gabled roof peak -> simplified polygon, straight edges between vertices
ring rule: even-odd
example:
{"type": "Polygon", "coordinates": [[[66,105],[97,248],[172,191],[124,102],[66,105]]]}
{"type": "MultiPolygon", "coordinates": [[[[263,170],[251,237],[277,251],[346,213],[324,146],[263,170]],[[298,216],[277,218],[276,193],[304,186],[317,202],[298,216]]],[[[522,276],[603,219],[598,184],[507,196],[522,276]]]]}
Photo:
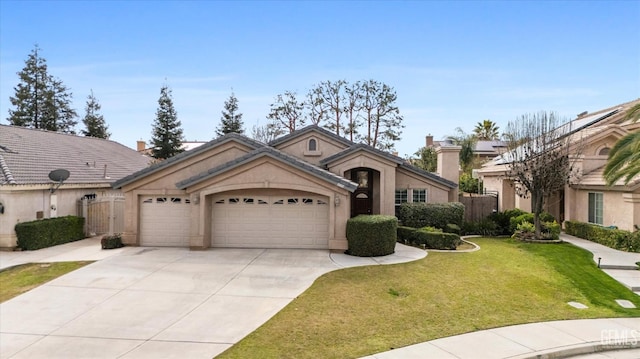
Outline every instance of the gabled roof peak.
{"type": "Polygon", "coordinates": [[[119,188],[136,180],[144,176],[154,173],[179,161],[189,158],[230,141],[235,141],[241,143],[254,150],[266,146],[265,144],[238,133],[229,133],[208,142],[198,147],[188,151],[183,152],[165,160],[156,163],[148,167],[127,176],[113,183],[113,188],[119,188]]]}
{"type": "Polygon", "coordinates": [[[355,143],[330,131],[320,126],[314,124],[302,128],[288,134],[282,136],[268,143],[269,146],[275,146],[306,134],[310,132],[318,132],[346,146],[350,146],[355,143]]]}

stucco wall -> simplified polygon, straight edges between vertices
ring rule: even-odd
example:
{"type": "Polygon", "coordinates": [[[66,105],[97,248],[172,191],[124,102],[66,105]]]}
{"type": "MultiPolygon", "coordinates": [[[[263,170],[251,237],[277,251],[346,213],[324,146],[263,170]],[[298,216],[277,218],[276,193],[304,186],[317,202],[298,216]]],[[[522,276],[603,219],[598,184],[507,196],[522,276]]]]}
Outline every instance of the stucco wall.
{"type": "MultiPolygon", "coordinates": [[[[288,165],[267,157],[263,157],[256,160],[223,173],[184,190],[172,189],[154,190],[156,183],[148,183],[136,189],[126,192],[125,232],[123,238],[126,243],[134,245],[139,244],[139,195],[150,194],[154,191],[186,194],[192,197],[192,222],[191,233],[185,234],[190,236],[190,247],[195,248],[206,248],[210,246],[212,238],[211,225],[211,195],[233,191],[242,191],[246,193],[269,193],[269,191],[307,192],[326,196],[330,204],[330,232],[329,245],[331,249],[346,249],[346,221],[349,217],[349,202],[348,191],[333,185],[321,179],[298,170],[288,165]],[[336,197],[340,198],[340,205],[334,206],[336,197]]],[[[183,171],[175,174],[173,188],[176,182],[188,177],[180,178],[179,174],[188,172],[183,171]]]]}
{"type": "Polygon", "coordinates": [[[228,142],[210,150],[174,164],[157,172],[131,184],[124,186],[124,191],[129,191],[133,189],[142,190],[152,190],[175,189],[178,182],[216,167],[239,157],[249,152],[251,149],[241,144],[234,142],[228,142]]]}
{"type": "Polygon", "coordinates": [[[378,177],[374,177],[374,187],[374,199],[378,202],[373,204],[374,214],[395,215],[395,197],[394,199],[396,184],[396,164],[392,162],[376,158],[363,151],[361,152],[356,152],[339,160],[339,161],[329,164],[329,170],[337,175],[344,176],[353,169],[358,168],[370,168],[380,173],[378,177]],[[376,188],[378,188],[380,194],[379,199],[375,197],[376,188]]]}
{"type": "Polygon", "coordinates": [[[577,190],[574,197],[575,205],[575,211],[572,218],[566,218],[572,220],[583,222],[588,222],[588,214],[589,208],[588,197],[590,192],[603,193],[603,226],[616,226],[620,229],[634,231],[634,224],[640,225],[640,193],[629,193],[609,191],[585,190],[577,190]]]}
{"type": "Polygon", "coordinates": [[[432,203],[448,202],[449,196],[449,189],[443,186],[437,186],[423,178],[406,171],[399,168],[396,171],[396,188],[394,188],[394,192],[388,195],[393,196],[395,201],[395,189],[426,189],[427,195],[427,202],[432,203]]]}
{"type": "Polygon", "coordinates": [[[304,160],[318,166],[321,160],[344,150],[347,146],[325,136],[319,133],[309,133],[283,143],[276,146],[277,149],[291,155],[304,160]],[[308,152],[308,142],[311,138],[316,139],[317,150],[314,152],[308,152]]]}
{"type": "Polygon", "coordinates": [[[78,215],[77,210],[77,201],[87,194],[105,195],[113,193],[120,193],[120,191],[116,191],[106,188],[65,189],[64,185],[55,191],[56,212],[52,212],[51,207],[51,194],[48,188],[26,190],[17,190],[18,187],[8,186],[4,188],[0,189],[0,202],[4,204],[5,210],[4,214],[0,214],[0,248],[12,248],[16,246],[16,237],[14,228],[17,223],[37,220],[37,211],[42,211],[43,218],[49,218],[53,216],[57,216],[78,215]]]}

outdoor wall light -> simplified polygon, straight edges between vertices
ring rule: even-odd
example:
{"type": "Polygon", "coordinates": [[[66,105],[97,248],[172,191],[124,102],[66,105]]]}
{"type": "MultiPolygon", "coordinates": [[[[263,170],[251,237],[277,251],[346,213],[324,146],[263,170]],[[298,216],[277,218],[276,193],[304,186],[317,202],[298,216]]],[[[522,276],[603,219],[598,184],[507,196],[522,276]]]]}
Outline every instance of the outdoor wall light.
{"type": "Polygon", "coordinates": [[[4,214],[5,208],[3,204],[1,202],[0,204],[0,214],[4,214]]]}

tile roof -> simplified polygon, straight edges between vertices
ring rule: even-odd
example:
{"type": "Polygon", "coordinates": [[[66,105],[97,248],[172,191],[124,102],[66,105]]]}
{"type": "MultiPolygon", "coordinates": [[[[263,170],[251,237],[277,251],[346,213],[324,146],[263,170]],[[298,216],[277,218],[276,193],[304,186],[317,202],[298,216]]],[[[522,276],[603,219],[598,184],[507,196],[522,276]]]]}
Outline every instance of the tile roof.
{"type": "Polygon", "coordinates": [[[405,162],[405,160],[399,157],[377,149],[371,146],[363,144],[351,144],[351,146],[344,150],[326,158],[320,161],[321,165],[325,165],[339,159],[361,150],[375,155],[386,159],[398,164],[401,164],[405,162]]]}
{"type": "Polygon", "coordinates": [[[334,140],[347,146],[352,146],[354,143],[345,138],[338,135],[326,129],[316,125],[310,125],[278,138],[268,143],[268,145],[274,147],[289,140],[303,135],[309,132],[319,132],[328,137],[334,140]]]}
{"type": "Polygon", "coordinates": [[[81,184],[110,183],[131,173],[148,166],[150,159],[134,150],[116,142],[97,138],[72,135],[15,126],[0,125],[0,185],[43,184],[52,183],[48,176],[50,171],[61,168],[70,171],[70,176],[64,183],[81,184]]]}
{"type": "Polygon", "coordinates": [[[326,158],[321,161],[321,165],[326,165],[336,160],[347,156],[360,150],[371,153],[377,156],[382,157],[392,162],[396,163],[400,167],[422,177],[426,178],[451,188],[457,188],[457,184],[438,175],[421,169],[410,164],[402,158],[374,148],[364,144],[355,144],[350,147],[340,152],[326,158]]]}
{"type": "Polygon", "coordinates": [[[405,162],[400,165],[400,167],[413,173],[432,180],[433,181],[444,185],[450,188],[454,188],[458,187],[458,184],[452,181],[446,179],[436,174],[429,172],[417,167],[405,162]]]}
{"type": "Polygon", "coordinates": [[[352,192],[357,188],[357,184],[351,181],[292,156],[278,150],[274,148],[265,146],[257,149],[238,158],[187,179],[179,182],[175,185],[180,189],[184,189],[201,182],[207,179],[252,161],[263,156],[267,156],[286,163],[298,169],[322,179],[333,184],[346,189],[352,192]]]}
{"type": "Polygon", "coordinates": [[[255,149],[266,146],[266,144],[236,133],[229,133],[229,134],[219,137],[195,148],[181,153],[170,158],[156,163],[148,167],[127,176],[113,183],[113,188],[119,188],[140,178],[158,171],[177,162],[191,157],[224,143],[234,140],[244,144],[250,148],[255,149]]]}

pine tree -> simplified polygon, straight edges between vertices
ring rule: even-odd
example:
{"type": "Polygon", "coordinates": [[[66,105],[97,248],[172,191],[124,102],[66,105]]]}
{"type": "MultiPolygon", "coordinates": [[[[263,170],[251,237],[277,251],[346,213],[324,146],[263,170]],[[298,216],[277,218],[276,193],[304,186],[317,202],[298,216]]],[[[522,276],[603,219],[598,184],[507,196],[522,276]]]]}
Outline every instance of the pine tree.
{"type": "Polygon", "coordinates": [[[60,80],[52,77],[47,72],[46,60],[39,55],[40,48],[36,45],[25,62],[25,66],[18,74],[21,82],[14,88],[15,94],[10,100],[15,109],[9,111],[8,121],[11,125],[42,129],[67,133],[75,133],[77,112],[71,108],[72,94],[60,80]]]}
{"type": "Polygon", "coordinates": [[[216,136],[222,136],[229,133],[244,133],[242,117],[242,113],[238,113],[238,101],[233,92],[232,93],[227,101],[225,101],[220,124],[216,130],[216,136]]]}
{"type": "Polygon", "coordinates": [[[85,115],[82,121],[86,128],[86,130],[82,130],[82,135],[89,137],[94,137],[108,139],[111,134],[107,131],[108,128],[103,117],[99,112],[101,110],[101,106],[91,90],[91,92],[87,99],[85,110],[85,115]]]}
{"type": "Polygon", "coordinates": [[[174,107],[170,88],[165,84],[161,89],[161,94],[158,102],[159,106],[156,112],[156,118],[154,122],[151,141],[152,147],[152,156],[157,159],[166,159],[184,151],[181,147],[183,140],[183,131],[181,127],[181,123],[177,117],[177,113],[174,107]]]}

